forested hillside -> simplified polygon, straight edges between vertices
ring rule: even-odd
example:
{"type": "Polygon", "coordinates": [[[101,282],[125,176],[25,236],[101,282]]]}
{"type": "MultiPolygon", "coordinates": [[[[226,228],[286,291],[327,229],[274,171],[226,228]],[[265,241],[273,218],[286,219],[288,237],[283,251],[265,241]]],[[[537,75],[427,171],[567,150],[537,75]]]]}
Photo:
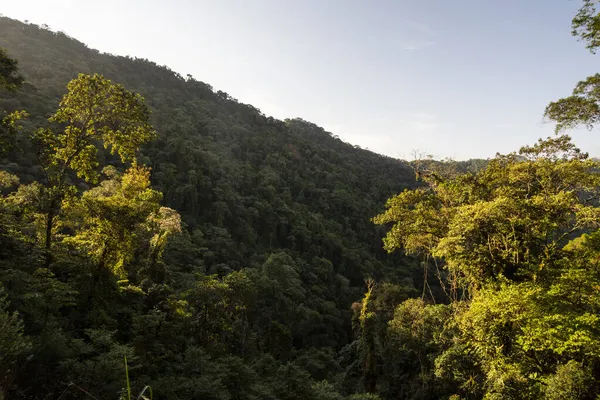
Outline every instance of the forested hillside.
{"type": "MultiPolygon", "coordinates": [[[[345,143],[304,119],[276,120],[189,76],[185,77],[149,61],[102,54],[61,33],[0,17],[0,399],[216,399],[351,400],[600,399],[600,162],[575,146],[565,131],[581,126],[594,129],[600,119],[600,74],[579,82],[570,96],[549,103],[543,115],[556,124],[556,135],[488,160],[444,161],[422,158],[409,163],[384,157],[345,143]]],[[[595,0],[585,0],[572,22],[572,32],[593,54],[600,46],[600,17],[595,0]]]]}
{"type": "MultiPolygon", "coordinates": [[[[370,222],[390,196],[415,185],[414,173],[406,163],[356,148],[303,119],[278,121],[189,76],[185,77],[149,61],[102,54],[65,35],[4,17],[0,21],[0,47],[18,62],[18,71],[25,79],[19,90],[3,92],[0,107],[5,111],[26,110],[29,116],[19,121],[12,146],[2,154],[0,168],[8,174],[4,180],[2,255],[0,270],[8,311],[18,311],[27,343],[11,366],[2,371],[0,383],[10,398],[56,398],[68,388],[62,398],[82,398],[74,384],[100,398],[113,398],[124,385],[123,354],[127,354],[134,390],[151,384],[156,398],[322,398],[322,391],[347,395],[363,391],[360,355],[353,326],[351,304],[361,299],[367,277],[388,283],[386,294],[390,306],[420,292],[423,286],[423,270],[418,262],[382,251],[382,231],[370,222]],[[69,82],[80,74],[99,74],[142,96],[151,111],[150,122],[156,131],[155,139],[140,141],[139,163],[150,167],[151,190],[162,193],[162,204],[181,215],[181,233],[170,235],[167,246],[151,268],[145,265],[150,250],[131,242],[125,251],[130,253],[113,275],[94,271],[96,259],[89,244],[90,226],[82,215],[101,212],[92,204],[69,206],[64,196],[56,197],[55,212],[43,205],[55,198],[38,191],[38,182],[48,181],[43,159],[49,142],[36,130],[40,127],[59,129],[67,120],[47,120],[57,109],[69,82]],[[44,247],[42,220],[53,214],[52,244],[44,247]]],[[[89,180],[73,165],[64,177],[64,185],[76,187],[75,199],[89,200],[108,195],[101,190],[118,187],[131,160],[122,160],[95,140],[90,145],[99,145],[97,173],[105,166],[117,167],[89,180]]],[[[103,209],[113,217],[126,218],[126,209],[103,209]]],[[[113,224],[104,235],[115,235],[113,224]]],[[[122,236],[142,234],[124,230],[122,236]]]]}

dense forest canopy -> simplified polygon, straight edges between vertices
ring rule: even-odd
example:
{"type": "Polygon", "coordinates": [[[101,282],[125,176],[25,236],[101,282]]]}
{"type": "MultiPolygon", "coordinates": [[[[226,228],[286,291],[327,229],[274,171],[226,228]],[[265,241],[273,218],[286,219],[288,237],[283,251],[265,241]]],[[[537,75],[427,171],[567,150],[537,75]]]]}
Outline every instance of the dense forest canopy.
{"type": "Polygon", "coordinates": [[[365,277],[389,282],[391,303],[416,295],[423,277],[419,261],[382,251],[381,231],[368,220],[382,209],[386,198],[416,183],[409,164],[348,145],[312,123],[299,119],[277,121],[190,76],[186,78],[148,61],[98,53],[66,35],[3,17],[0,21],[0,47],[7,49],[3,56],[10,68],[11,90],[2,93],[0,104],[7,114],[2,159],[2,220],[0,270],[4,296],[3,313],[14,322],[14,340],[25,346],[13,356],[0,384],[8,398],[56,398],[68,388],[62,398],[82,398],[81,388],[99,398],[113,398],[124,385],[123,355],[127,355],[133,391],[151,384],[156,398],[315,398],[322,392],[347,395],[363,391],[354,336],[352,303],[362,298],[365,277]],[[301,393],[289,393],[295,384],[301,393]]]}
{"type": "MultiPolygon", "coordinates": [[[[572,95],[549,104],[544,115],[557,123],[557,135],[492,159],[461,162],[420,159],[410,163],[381,156],[343,142],[310,122],[298,118],[279,121],[202,82],[146,60],[102,54],[60,32],[2,17],[0,21],[0,294],[0,399],[158,398],[164,399],[596,399],[600,380],[600,164],[575,146],[563,131],[581,125],[593,128],[600,117],[597,75],[578,83],[572,95]]],[[[600,46],[597,1],[587,0],[573,20],[573,34],[580,37],[592,52],[600,46]]]]}

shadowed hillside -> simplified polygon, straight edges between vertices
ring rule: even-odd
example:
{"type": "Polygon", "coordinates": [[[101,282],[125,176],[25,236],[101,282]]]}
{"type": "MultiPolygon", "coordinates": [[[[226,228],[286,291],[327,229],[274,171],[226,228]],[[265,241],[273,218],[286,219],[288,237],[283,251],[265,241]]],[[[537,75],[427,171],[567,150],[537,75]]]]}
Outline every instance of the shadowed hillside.
{"type": "MultiPolygon", "coordinates": [[[[151,167],[152,188],[164,194],[163,203],[181,214],[184,232],[170,240],[160,264],[162,272],[148,277],[140,272],[127,278],[138,283],[143,297],[131,299],[132,294],[113,292],[90,304],[96,286],[87,287],[76,265],[80,262],[66,255],[54,258],[40,296],[52,296],[47,290],[63,292],[66,300],[50,310],[28,306],[28,294],[40,273],[40,253],[32,243],[24,254],[12,249],[0,263],[0,271],[12,304],[23,315],[25,336],[33,338],[31,357],[7,389],[16,398],[38,398],[40,392],[53,399],[71,381],[99,395],[114,396],[122,378],[121,346],[130,356],[135,385],[152,384],[159,398],[233,398],[324,398],[314,393],[330,387],[305,385],[306,379],[323,380],[345,394],[362,389],[356,344],[353,340],[351,304],[362,296],[366,277],[389,281],[390,301],[398,302],[421,291],[423,271],[416,261],[384,252],[380,240],[385,231],[369,220],[383,209],[386,199],[415,184],[414,173],[406,163],[354,147],[302,118],[278,121],[190,76],[185,77],[147,60],[103,54],[66,35],[6,18],[0,18],[0,46],[18,61],[25,83],[16,94],[2,94],[0,109],[8,110],[26,109],[29,113],[15,150],[4,155],[0,167],[27,184],[43,178],[28,136],[36,127],[49,125],[46,118],[56,109],[69,81],[81,73],[97,73],[145,97],[158,138],[143,146],[140,161],[151,167]],[[285,397],[288,392],[277,385],[296,385],[309,391],[301,397],[285,397]],[[13,266],[18,262],[28,266],[16,273],[13,266]],[[98,363],[104,365],[102,372],[93,372],[98,363]],[[187,311],[178,309],[183,303],[192,307],[187,311]],[[233,375],[245,377],[237,384],[233,375]]],[[[101,164],[124,168],[117,157],[100,151],[101,164]]],[[[71,174],[67,179],[82,191],[91,186],[71,174]]],[[[67,228],[58,234],[69,236],[67,228]]]]}

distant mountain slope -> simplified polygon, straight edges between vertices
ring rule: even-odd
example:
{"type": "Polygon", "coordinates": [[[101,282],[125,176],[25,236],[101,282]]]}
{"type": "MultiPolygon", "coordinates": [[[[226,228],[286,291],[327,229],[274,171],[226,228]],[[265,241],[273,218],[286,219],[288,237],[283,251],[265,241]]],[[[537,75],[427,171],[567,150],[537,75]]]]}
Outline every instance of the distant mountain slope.
{"type": "MultiPolygon", "coordinates": [[[[414,184],[414,175],[406,163],[363,150],[343,142],[317,126],[300,119],[281,121],[268,117],[252,106],[239,103],[230,96],[190,77],[185,78],[167,68],[146,60],[102,54],[65,35],[7,18],[0,18],[0,44],[17,60],[28,84],[17,100],[4,100],[0,106],[10,109],[25,108],[35,116],[44,116],[55,107],[65,89],[66,83],[80,72],[86,73],[97,72],[143,95],[153,110],[153,121],[160,137],[144,149],[145,162],[152,166],[154,185],[165,193],[166,203],[182,213],[190,231],[199,230],[206,235],[201,247],[208,248],[201,257],[208,272],[217,266],[235,269],[250,263],[251,257],[279,249],[284,249],[303,258],[322,256],[332,261],[337,271],[360,286],[364,275],[385,275],[402,267],[381,251],[381,235],[368,219],[381,209],[387,197],[414,184]]],[[[36,171],[26,153],[4,161],[6,168],[30,180],[36,171]]],[[[31,120],[31,125],[43,123],[40,117],[31,120]]]]}
{"type": "MultiPolygon", "coordinates": [[[[102,54],[65,35],[7,18],[0,18],[0,45],[16,60],[27,82],[17,94],[0,97],[0,110],[26,109],[31,113],[17,150],[0,159],[0,168],[18,175],[25,184],[42,176],[26,134],[47,123],[46,118],[56,107],[69,81],[79,73],[98,73],[143,95],[153,112],[152,120],[159,137],[143,148],[142,161],[152,167],[152,184],[164,194],[164,203],[180,212],[185,226],[184,233],[169,242],[160,279],[144,288],[144,305],[134,309],[126,295],[113,294],[106,304],[95,304],[94,310],[102,310],[103,319],[87,320],[87,309],[78,314],[78,329],[71,327],[72,316],[57,312],[53,335],[63,332],[76,343],[89,340],[88,329],[105,329],[106,324],[117,329],[118,343],[134,345],[143,374],[138,384],[151,384],[160,398],[189,398],[197,390],[214,391],[216,398],[281,398],[285,397],[252,397],[247,386],[211,384],[220,370],[234,375],[243,370],[249,377],[243,381],[255,390],[284,394],[296,375],[311,390],[309,375],[315,382],[327,379],[347,395],[361,390],[358,345],[354,337],[351,305],[363,297],[365,277],[390,282],[383,285],[381,299],[393,313],[393,305],[422,292],[423,267],[415,260],[399,255],[388,255],[382,248],[383,231],[369,220],[384,209],[385,199],[416,184],[414,172],[407,163],[366,151],[339,140],[321,128],[301,119],[278,121],[189,76],[185,77],[149,61],[102,54]],[[172,308],[196,292],[198,307],[214,307],[215,327],[201,325],[206,331],[216,330],[218,346],[213,346],[187,328],[170,329],[172,308]],[[231,332],[220,331],[219,318],[227,318],[220,281],[237,288],[232,295],[241,305],[231,332]],[[206,367],[206,381],[200,380],[194,370],[187,371],[185,354],[196,360],[197,345],[220,367],[206,367]],[[143,327],[157,323],[162,335],[143,327]],[[171,384],[182,378],[188,385],[171,384]],[[251,397],[237,397],[240,392],[251,397]],[[242,275],[248,280],[236,281],[242,275]]],[[[64,389],[65,370],[52,367],[79,362],[80,351],[72,346],[47,341],[28,319],[24,333],[38,339],[35,360],[22,375],[36,377],[31,381],[14,383],[25,390],[22,398],[57,397],[64,389]]],[[[24,262],[29,269],[21,272],[19,258],[0,260],[1,276],[16,273],[37,275],[35,262],[24,262]]],[[[99,389],[99,393],[115,394],[119,375],[118,367],[110,369],[116,375],[99,389]]],[[[78,285],[60,265],[53,280],[63,285],[78,285]]],[[[101,153],[101,164],[121,165],[107,153],[101,153]]],[[[437,280],[432,272],[429,282],[435,293],[437,280]]],[[[85,190],[85,184],[72,177],[72,182],[85,190]]]]}

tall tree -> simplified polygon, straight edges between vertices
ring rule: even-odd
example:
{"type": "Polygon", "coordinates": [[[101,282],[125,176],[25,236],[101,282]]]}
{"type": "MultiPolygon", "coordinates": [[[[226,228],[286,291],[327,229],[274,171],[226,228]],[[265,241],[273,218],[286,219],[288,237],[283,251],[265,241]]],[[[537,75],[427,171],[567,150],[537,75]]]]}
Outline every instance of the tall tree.
{"type": "Polygon", "coordinates": [[[401,248],[410,253],[442,258],[454,281],[469,289],[502,276],[514,281],[547,279],[549,272],[562,255],[562,248],[567,240],[599,225],[600,210],[593,203],[599,196],[600,175],[593,171],[600,166],[573,145],[568,136],[545,139],[530,147],[524,147],[517,153],[496,157],[479,173],[462,175],[447,180],[435,175],[426,178],[428,185],[416,190],[407,190],[387,202],[388,209],[373,220],[379,224],[393,224],[383,241],[388,252],[401,248]]]}
{"type": "Polygon", "coordinates": [[[39,145],[38,158],[42,165],[45,175],[44,203],[42,211],[45,215],[45,248],[49,253],[52,243],[54,223],[64,198],[73,194],[73,188],[68,186],[66,180],[71,171],[84,180],[92,183],[97,181],[99,164],[97,156],[99,142],[113,154],[118,154],[122,162],[136,163],[136,152],[140,145],[155,137],[155,132],[149,122],[149,110],[141,96],[128,91],[121,85],[115,84],[98,74],[90,75],[81,74],[67,85],[68,92],[63,98],[58,109],[48,120],[58,124],[63,128],[57,133],[49,128],[38,130],[33,138],[39,145]]]}
{"type": "Polygon", "coordinates": [[[517,153],[496,157],[481,171],[447,178],[442,175],[428,176],[426,187],[406,191],[388,201],[388,209],[374,219],[376,223],[392,225],[384,241],[387,251],[399,249],[434,259],[449,272],[449,280],[444,285],[466,296],[453,296],[453,314],[444,330],[456,330],[456,336],[441,355],[438,348],[426,357],[436,357],[436,374],[456,381],[454,387],[470,398],[543,398],[547,393],[546,382],[554,382],[566,373],[562,365],[570,361],[581,363],[587,368],[600,362],[600,320],[595,314],[599,298],[594,288],[598,279],[597,262],[592,261],[599,250],[597,239],[600,222],[600,163],[591,160],[571,143],[568,135],[539,141],[536,145],[524,147],[517,153]]]}

